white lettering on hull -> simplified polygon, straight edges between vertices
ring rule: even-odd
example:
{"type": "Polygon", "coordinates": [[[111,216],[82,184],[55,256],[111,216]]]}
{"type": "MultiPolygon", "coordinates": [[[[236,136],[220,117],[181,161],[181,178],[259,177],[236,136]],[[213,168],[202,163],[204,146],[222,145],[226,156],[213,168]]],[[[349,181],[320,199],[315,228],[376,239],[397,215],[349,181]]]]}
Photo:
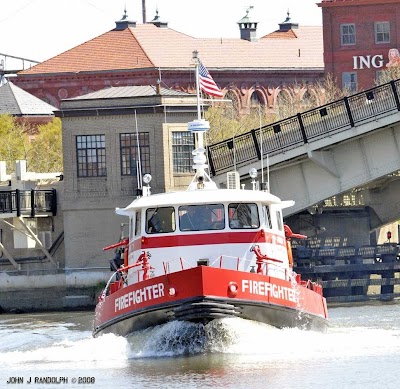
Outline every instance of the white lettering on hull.
{"type": "Polygon", "coordinates": [[[133,305],[142,303],[150,300],[157,299],[164,296],[164,283],[158,283],[160,284],[151,285],[125,294],[115,299],[115,312],[128,308],[133,305]]]}
{"type": "Polygon", "coordinates": [[[296,296],[294,290],[291,288],[274,284],[267,282],[251,280],[242,280],[242,292],[248,293],[265,296],[270,296],[279,299],[290,301],[296,303],[296,296]]]}

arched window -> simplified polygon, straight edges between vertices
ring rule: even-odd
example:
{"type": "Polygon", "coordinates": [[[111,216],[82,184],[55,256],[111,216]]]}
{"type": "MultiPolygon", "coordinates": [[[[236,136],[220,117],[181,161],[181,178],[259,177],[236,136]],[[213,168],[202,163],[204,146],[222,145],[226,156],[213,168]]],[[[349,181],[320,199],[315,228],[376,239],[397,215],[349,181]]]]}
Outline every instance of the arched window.
{"type": "Polygon", "coordinates": [[[281,119],[295,115],[299,111],[297,108],[296,102],[289,90],[286,89],[282,89],[277,96],[276,103],[276,112],[278,116],[278,119],[281,119]]]}
{"type": "Polygon", "coordinates": [[[232,102],[231,104],[227,104],[230,105],[233,109],[233,111],[236,117],[240,109],[239,99],[238,98],[234,91],[228,91],[225,95],[224,99],[231,100],[232,102]]]}
{"type": "Polygon", "coordinates": [[[318,105],[317,102],[316,96],[311,91],[307,89],[303,94],[301,100],[304,106],[304,109],[310,109],[318,105]]]}
{"type": "Polygon", "coordinates": [[[254,91],[251,96],[250,99],[250,106],[252,107],[261,106],[259,105],[264,105],[264,102],[259,92],[255,91],[254,91]]]}

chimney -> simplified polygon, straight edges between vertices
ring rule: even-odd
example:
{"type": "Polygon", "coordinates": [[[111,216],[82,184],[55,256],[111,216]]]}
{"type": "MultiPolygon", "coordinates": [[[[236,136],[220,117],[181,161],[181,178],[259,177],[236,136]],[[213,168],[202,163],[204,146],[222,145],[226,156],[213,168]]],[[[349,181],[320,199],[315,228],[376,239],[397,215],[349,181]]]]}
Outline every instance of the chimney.
{"type": "Polygon", "coordinates": [[[116,22],[116,30],[123,30],[129,27],[136,27],[136,21],[129,21],[126,9],[124,10],[124,14],[121,20],[116,22]]]}
{"type": "Polygon", "coordinates": [[[142,0],[142,14],[143,24],[147,23],[146,22],[146,0],[142,0]]]}
{"type": "Polygon", "coordinates": [[[258,22],[251,21],[250,17],[248,15],[250,11],[250,10],[254,8],[255,7],[251,6],[246,10],[246,14],[238,23],[240,31],[241,39],[246,40],[252,42],[257,40],[256,35],[256,31],[258,22]]]}

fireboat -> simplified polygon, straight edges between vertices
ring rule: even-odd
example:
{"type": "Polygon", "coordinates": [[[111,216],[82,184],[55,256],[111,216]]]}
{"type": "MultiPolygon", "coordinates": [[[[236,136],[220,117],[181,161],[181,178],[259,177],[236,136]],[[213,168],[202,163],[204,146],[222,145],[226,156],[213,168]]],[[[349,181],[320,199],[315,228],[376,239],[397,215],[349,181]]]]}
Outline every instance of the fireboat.
{"type": "MultiPolygon", "coordinates": [[[[196,134],[196,149],[192,152],[194,176],[186,191],[152,194],[150,186],[151,177],[148,173],[143,176],[142,194],[125,208],[117,208],[116,213],[129,218],[129,236],[117,243],[104,248],[122,251],[123,263],[116,268],[99,297],[95,312],[93,336],[109,333],[126,336],[134,332],[175,320],[205,323],[227,317],[236,317],[268,324],[278,328],[297,327],[308,330],[326,331],[328,324],[327,304],[320,284],[307,280],[294,273],[291,240],[307,237],[293,232],[283,221],[283,210],[293,205],[293,201],[280,199],[269,192],[268,185],[261,188],[253,184],[251,189],[220,189],[212,180],[207,172],[208,168],[203,138],[205,132],[209,130],[209,123],[200,118],[200,113],[198,119],[188,124],[188,130],[196,134]]],[[[198,66],[196,66],[196,78],[198,81],[198,66]]]]}

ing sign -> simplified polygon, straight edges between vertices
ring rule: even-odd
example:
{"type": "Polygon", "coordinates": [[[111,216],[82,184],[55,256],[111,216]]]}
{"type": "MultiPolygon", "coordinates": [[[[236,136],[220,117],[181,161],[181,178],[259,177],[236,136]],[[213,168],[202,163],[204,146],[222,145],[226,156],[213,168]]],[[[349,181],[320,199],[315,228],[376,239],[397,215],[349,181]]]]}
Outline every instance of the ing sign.
{"type": "MultiPolygon", "coordinates": [[[[382,68],[384,65],[384,56],[380,54],[372,56],[371,55],[361,56],[353,56],[353,70],[368,68],[382,68]]],[[[400,54],[398,49],[393,48],[388,51],[388,58],[389,62],[384,66],[388,67],[395,66],[400,66],[400,54]]]]}

